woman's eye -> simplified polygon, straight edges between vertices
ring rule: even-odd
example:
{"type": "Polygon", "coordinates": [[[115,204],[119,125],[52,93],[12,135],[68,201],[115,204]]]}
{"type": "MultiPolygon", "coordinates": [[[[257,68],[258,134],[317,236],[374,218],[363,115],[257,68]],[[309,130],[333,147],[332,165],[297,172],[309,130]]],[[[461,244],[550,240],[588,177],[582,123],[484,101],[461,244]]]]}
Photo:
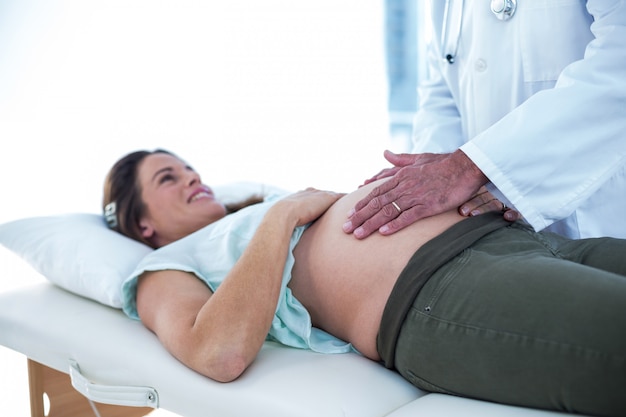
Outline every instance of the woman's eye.
{"type": "Polygon", "coordinates": [[[170,174],[165,174],[167,175],[163,175],[160,180],[159,183],[162,184],[168,181],[172,181],[174,180],[174,176],[170,174]]]}

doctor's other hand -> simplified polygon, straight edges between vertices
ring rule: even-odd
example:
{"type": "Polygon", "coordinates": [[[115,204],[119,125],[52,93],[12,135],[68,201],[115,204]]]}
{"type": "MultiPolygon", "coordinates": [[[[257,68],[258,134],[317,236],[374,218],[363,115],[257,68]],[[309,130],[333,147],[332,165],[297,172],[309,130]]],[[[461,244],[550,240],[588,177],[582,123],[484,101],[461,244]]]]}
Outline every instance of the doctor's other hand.
{"type": "Polygon", "coordinates": [[[395,166],[391,169],[382,171],[369,182],[375,179],[390,178],[385,182],[372,189],[368,195],[357,203],[348,214],[348,218],[343,227],[344,232],[351,233],[358,239],[364,238],[377,231],[383,235],[390,235],[420,219],[454,209],[469,201],[477,194],[480,187],[487,183],[487,178],[462,151],[458,150],[450,154],[396,154],[386,151],[385,158],[395,166]]]}
{"type": "Polygon", "coordinates": [[[484,187],[481,187],[476,195],[474,196],[468,201],[462,204],[458,209],[458,211],[462,216],[471,217],[487,213],[488,212],[502,212],[505,220],[513,222],[521,218],[520,213],[513,209],[506,206],[503,202],[499,200],[484,187]]]}

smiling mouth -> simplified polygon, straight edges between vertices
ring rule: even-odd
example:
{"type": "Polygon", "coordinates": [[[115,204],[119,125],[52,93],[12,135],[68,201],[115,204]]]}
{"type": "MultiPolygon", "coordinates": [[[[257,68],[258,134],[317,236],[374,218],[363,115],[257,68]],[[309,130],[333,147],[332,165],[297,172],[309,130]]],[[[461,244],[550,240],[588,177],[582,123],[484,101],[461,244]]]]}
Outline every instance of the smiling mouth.
{"type": "Polygon", "coordinates": [[[191,203],[198,200],[206,198],[212,198],[212,196],[210,193],[203,191],[195,194],[189,199],[190,204],[191,203]]]}

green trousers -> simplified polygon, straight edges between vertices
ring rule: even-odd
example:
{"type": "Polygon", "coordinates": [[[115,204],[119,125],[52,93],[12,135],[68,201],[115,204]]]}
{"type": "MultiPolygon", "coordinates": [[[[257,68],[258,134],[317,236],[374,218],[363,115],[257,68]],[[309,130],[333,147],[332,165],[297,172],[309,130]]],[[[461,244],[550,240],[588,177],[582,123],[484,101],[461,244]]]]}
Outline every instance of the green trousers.
{"type": "Polygon", "coordinates": [[[516,223],[488,234],[438,269],[421,289],[401,327],[396,346],[395,368],[407,379],[421,389],[509,404],[595,415],[626,416],[626,240],[605,238],[599,239],[569,240],[550,233],[535,233],[525,225],[516,223]]]}

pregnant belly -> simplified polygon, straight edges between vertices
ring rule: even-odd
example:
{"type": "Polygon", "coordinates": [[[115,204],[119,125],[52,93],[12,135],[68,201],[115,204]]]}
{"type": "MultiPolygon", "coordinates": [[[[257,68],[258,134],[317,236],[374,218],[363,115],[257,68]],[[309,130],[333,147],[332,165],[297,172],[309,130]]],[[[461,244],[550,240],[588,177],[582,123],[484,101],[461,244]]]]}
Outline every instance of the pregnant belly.
{"type": "Polygon", "coordinates": [[[374,183],[345,196],[336,203],[304,233],[294,252],[296,261],[290,286],[295,296],[309,311],[314,325],[352,344],[364,355],[375,360],[379,359],[376,350],[376,339],[384,307],[395,282],[409,259],[419,247],[463,218],[453,211],[420,221],[390,236],[383,236],[377,233],[363,240],[359,240],[343,232],[341,226],[346,220],[347,212],[378,183],[374,183]]]}

